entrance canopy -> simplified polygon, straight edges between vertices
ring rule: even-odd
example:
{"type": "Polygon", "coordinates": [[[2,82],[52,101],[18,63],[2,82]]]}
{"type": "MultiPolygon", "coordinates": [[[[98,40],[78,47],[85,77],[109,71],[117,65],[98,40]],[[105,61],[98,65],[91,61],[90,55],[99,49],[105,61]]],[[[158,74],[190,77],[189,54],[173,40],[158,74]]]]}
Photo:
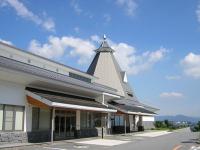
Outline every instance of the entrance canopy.
{"type": "Polygon", "coordinates": [[[97,102],[93,99],[71,95],[69,95],[61,93],[54,92],[42,90],[31,88],[26,88],[27,99],[30,104],[36,105],[40,107],[51,107],[64,108],[80,110],[98,111],[101,112],[117,112],[117,110],[110,108],[107,106],[100,104],[102,103],[97,102]]]}
{"type": "Polygon", "coordinates": [[[133,105],[126,103],[121,104],[123,103],[118,103],[115,101],[113,101],[109,103],[109,106],[115,109],[116,109],[121,112],[128,114],[134,114],[138,115],[151,116],[155,115],[157,114],[149,110],[145,109],[145,107],[138,105],[133,105]]]}

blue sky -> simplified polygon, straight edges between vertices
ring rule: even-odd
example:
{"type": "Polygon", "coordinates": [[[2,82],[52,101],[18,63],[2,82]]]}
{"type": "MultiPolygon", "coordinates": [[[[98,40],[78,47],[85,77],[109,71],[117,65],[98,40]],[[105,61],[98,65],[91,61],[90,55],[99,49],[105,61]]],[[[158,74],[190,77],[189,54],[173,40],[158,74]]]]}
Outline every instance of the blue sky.
{"type": "Polygon", "coordinates": [[[45,0],[41,1],[25,0],[0,0],[0,40],[12,44],[17,47],[63,63],[79,69],[85,71],[89,65],[94,55],[93,49],[97,48],[103,34],[105,33],[111,46],[116,50],[115,55],[122,68],[128,72],[129,76],[129,81],[133,88],[138,98],[143,102],[160,108],[160,115],[170,115],[183,114],[193,116],[200,116],[200,31],[200,1],[196,0],[189,0],[185,1],[181,0],[166,1],[154,0],[104,0],[100,1],[88,0],[71,0],[53,1],[45,0]]]}

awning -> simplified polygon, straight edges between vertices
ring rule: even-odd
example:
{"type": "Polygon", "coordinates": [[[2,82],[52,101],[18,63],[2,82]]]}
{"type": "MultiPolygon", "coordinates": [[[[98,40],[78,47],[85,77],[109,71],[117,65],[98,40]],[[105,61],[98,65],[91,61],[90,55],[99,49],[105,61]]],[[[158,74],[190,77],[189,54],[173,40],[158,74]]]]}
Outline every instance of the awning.
{"type": "Polygon", "coordinates": [[[95,100],[87,98],[80,98],[80,99],[75,96],[63,94],[61,93],[47,91],[30,88],[27,88],[26,91],[27,98],[28,102],[34,105],[35,104],[36,104],[42,107],[51,107],[64,108],[82,110],[96,111],[103,112],[116,112],[118,111],[114,109],[95,101],[95,100]]]}
{"type": "Polygon", "coordinates": [[[117,110],[127,114],[132,114],[141,115],[152,116],[157,114],[153,112],[148,110],[143,107],[138,105],[139,106],[135,105],[125,104],[114,102],[113,101],[109,103],[109,106],[115,109],[117,109],[117,110]]]}

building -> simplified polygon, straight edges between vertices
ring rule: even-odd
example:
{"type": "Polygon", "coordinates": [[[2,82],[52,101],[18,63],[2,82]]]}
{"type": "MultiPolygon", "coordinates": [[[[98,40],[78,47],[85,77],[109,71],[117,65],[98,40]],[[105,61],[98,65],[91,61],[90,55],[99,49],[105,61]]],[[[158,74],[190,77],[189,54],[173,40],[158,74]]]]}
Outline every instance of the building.
{"type": "Polygon", "coordinates": [[[142,130],[142,127],[149,128],[153,127],[154,116],[157,109],[143,104],[138,101],[128,83],[126,73],[121,70],[114,57],[114,50],[111,49],[105,39],[98,50],[96,50],[96,54],[87,72],[83,72],[79,70],[58,63],[53,61],[19,49],[0,42],[0,143],[17,142],[40,142],[67,139],[76,138],[97,136],[101,134],[102,128],[104,134],[109,134],[129,132],[138,130],[142,130]]]}

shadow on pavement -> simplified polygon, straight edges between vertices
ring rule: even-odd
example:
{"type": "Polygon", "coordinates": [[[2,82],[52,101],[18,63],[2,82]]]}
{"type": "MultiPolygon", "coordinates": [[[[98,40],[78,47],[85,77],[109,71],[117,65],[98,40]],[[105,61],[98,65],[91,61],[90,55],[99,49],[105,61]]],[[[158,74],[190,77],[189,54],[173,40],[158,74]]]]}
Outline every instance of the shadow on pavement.
{"type": "Polygon", "coordinates": [[[191,139],[187,141],[183,141],[180,143],[199,143],[200,142],[199,139],[195,138],[197,139],[191,139]]]}

